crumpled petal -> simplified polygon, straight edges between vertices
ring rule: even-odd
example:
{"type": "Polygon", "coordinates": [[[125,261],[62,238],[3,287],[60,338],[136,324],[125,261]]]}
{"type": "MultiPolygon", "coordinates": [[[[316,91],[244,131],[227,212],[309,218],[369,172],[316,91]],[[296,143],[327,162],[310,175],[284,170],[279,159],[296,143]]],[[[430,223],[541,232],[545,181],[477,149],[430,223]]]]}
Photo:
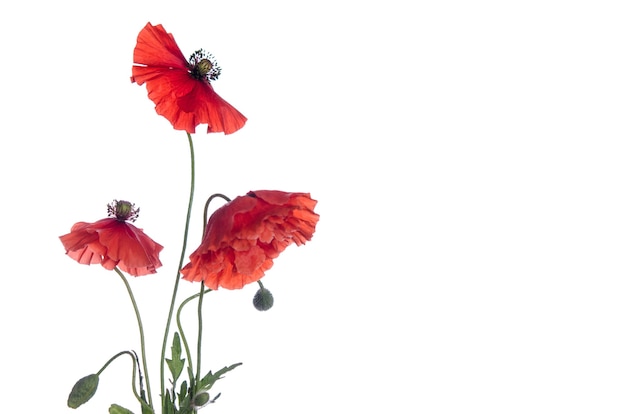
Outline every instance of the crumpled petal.
{"type": "Polygon", "coordinates": [[[157,268],[162,265],[159,259],[159,253],[164,247],[154,241],[139,229],[130,223],[112,218],[106,218],[93,223],[78,222],[72,227],[71,232],[60,237],[68,255],[73,259],[82,264],[101,264],[104,268],[111,270],[117,266],[121,270],[133,276],[138,276],[155,273],[157,268]]]}
{"type": "Polygon", "coordinates": [[[190,255],[190,261],[181,271],[184,280],[201,281],[209,288],[215,290],[220,286],[227,289],[239,289],[262,278],[267,270],[272,267],[274,259],[292,243],[300,245],[311,239],[320,216],[313,211],[317,201],[311,199],[309,193],[291,193],[267,190],[249,192],[246,196],[237,197],[214,212],[207,223],[205,235],[198,249],[190,255]]]}

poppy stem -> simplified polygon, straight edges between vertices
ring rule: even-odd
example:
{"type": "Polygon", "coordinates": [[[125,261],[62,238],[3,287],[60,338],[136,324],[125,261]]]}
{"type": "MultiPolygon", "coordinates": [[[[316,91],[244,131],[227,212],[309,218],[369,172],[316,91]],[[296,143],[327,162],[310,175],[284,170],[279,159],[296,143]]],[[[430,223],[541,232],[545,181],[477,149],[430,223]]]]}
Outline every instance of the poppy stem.
{"type": "Polygon", "coordinates": [[[188,141],[190,150],[190,166],[191,170],[190,191],[183,240],[179,264],[177,268],[174,286],[167,320],[164,335],[162,346],[160,362],[160,386],[163,412],[166,412],[166,406],[167,396],[165,390],[165,356],[169,335],[169,331],[173,315],[178,287],[180,279],[180,270],[185,259],[185,254],[188,236],[191,213],[193,201],[195,185],[195,159],[193,142],[191,135],[187,132],[188,141]]]}
{"type": "Polygon", "coordinates": [[[223,198],[225,201],[230,202],[231,200],[230,198],[224,195],[219,193],[215,193],[208,198],[205,204],[203,218],[203,239],[206,231],[206,226],[208,223],[208,208],[211,202],[214,198],[219,197],[223,198]]]}
{"type": "Polygon", "coordinates": [[[140,339],[142,362],[144,369],[146,385],[147,397],[148,398],[147,402],[150,407],[152,407],[152,402],[151,391],[148,372],[148,368],[146,360],[145,344],[145,340],[143,326],[139,310],[131,288],[126,278],[122,272],[116,267],[114,269],[120,277],[125,285],[133,306],[138,324],[140,339]]]}
{"type": "MultiPolygon", "coordinates": [[[[130,351],[122,351],[110,358],[100,370],[96,374],[98,377],[107,367],[111,363],[121,355],[128,354],[131,358],[133,362],[132,383],[132,389],[133,393],[142,406],[142,411],[144,407],[154,414],[154,409],[149,405],[145,401],[145,399],[141,398],[136,389],[136,374],[138,367],[138,362],[136,354],[130,351]]],[[[140,379],[141,377],[141,372],[139,367],[140,379]]]]}
{"type": "Polygon", "coordinates": [[[189,297],[182,302],[179,306],[176,317],[176,321],[178,329],[183,345],[185,349],[185,353],[187,357],[188,365],[190,371],[193,372],[193,363],[190,350],[188,344],[181,321],[180,317],[183,307],[192,300],[199,296],[201,294],[197,293],[189,297]]]}
{"type": "Polygon", "coordinates": [[[204,283],[201,283],[199,295],[198,306],[198,311],[197,309],[198,317],[198,325],[197,348],[197,355],[196,360],[197,364],[196,371],[196,378],[195,385],[199,384],[201,379],[201,354],[202,332],[203,327],[202,318],[202,308],[204,293],[205,288],[204,283]]]}

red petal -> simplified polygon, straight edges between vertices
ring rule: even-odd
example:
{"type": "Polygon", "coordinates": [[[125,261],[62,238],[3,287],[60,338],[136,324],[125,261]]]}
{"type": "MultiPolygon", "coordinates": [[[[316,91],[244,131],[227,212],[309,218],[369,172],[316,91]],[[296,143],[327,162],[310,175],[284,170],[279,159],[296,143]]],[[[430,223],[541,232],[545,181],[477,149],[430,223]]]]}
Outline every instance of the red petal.
{"type": "MultiPolygon", "coordinates": [[[[139,65],[165,69],[174,68],[187,70],[188,63],[174,39],[172,35],[166,32],[162,25],[153,26],[150,22],[139,33],[133,55],[133,59],[134,63],[139,65]]],[[[144,82],[136,80],[140,85],[144,82]]]]}
{"type": "Polygon", "coordinates": [[[97,229],[93,226],[97,223],[93,223],[77,222],[72,228],[70,233],[59,237],[66,250],[66,254],[81,264],[97,264],[102,262],[102,257],[106,252],[106,248],[100,244],[97,229]]]}
{"type": "Polygon", "coordinates": [[[149,22],[139,34],[134,52],[134,63],[131,80],[141,85],[145,82],[149,98],[155,103],[157,113],[168,119],[175,129],[195,133],[196,126],[200,124],[207,124],[207,132],[223,132],[227,134],[233,133],[243,127],[247,119],[241,113],[215,93],[211,85],[205,80],[196,80],[189,75],[188,63],[176,43],[172,35],[166,32],[162,25],[152,26],[149,22]]]}
{"type": "Polygon", "coordinates": [[[119,221],[113,218],[108,218],[92,223],[76,223],[69,234],[60,237],[68,255],[75,260],[82,264],[94,264],[99,263],[109,271],[117,266],[122,270],[134,276],[138,276],[156,272],[156,268],[160,267],[161,263],[158,256],[163,247],[151,239],[139,229],[129,223],[119,221]]]}
{"type": "Polygon", "coordinates": [[[100,242],[107,247],[107,257],[117,262],[120,269],[134,276],[138,276],[156,272],[156,269],[162,265],[158,256],[163,247],[144,234],[142,230],[137,228],[130,223],[117,221],[115,226],[104,229],[100,232],[100,242]]]}
{"type": "Polygon", "coordinates": [[[212,289],[216,289],[220,286],[227,289],[239,289],[262,278],[266,270],[272,267],[274,259],[288,246],[293,243],[300,245],[311,239],[320,216],[313,211],[317,202],[305,193],[288,193],[277,191],[257,191],[242,197],[238,197],[214,212],[207,224],[205,236],[200,246],[190,257],[190,262],[181,271],[184,279],[192,281],[203,281],[205,285],[212,289]]]}

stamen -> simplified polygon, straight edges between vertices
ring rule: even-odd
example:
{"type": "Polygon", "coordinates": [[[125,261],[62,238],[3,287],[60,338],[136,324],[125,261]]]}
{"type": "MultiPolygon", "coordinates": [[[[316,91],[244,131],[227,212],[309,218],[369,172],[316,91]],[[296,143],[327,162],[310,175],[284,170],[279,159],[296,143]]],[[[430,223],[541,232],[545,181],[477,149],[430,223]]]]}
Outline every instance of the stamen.
{"type": "Polygon", "coordinates": [[[139,214],[140,208],[135,208],[134,204],[127,201],[121,200],[113,200],[113,202],[107,205],[107,211],[109,217],[115,216],[117,220],[122,221],[129,221],[134,222],[138,218],[139,214]]]}
{"type": "Polygon", "coordinates": [[[215,57],[211,54],[201,49],[194,52],[189,59],[189,73],[194,79],[212,81],[217,79],[221,73],[221,69],[217,64],[215,57]]]}

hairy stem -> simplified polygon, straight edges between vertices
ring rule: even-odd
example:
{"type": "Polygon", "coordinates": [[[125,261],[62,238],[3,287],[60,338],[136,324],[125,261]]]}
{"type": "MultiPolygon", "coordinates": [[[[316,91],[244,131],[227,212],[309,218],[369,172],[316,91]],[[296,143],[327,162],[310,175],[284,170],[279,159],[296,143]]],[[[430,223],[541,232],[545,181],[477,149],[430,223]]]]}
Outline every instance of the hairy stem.
{"type": "Polygon", "coordinates": [[[142,364],[144,368],[145,377],[147,394],[147,402],[150,407],[152,407],[152,398],[146,358],[145,341],[143,326],[139,310],[131,288],[126,278],[122,272],[116,267],[114,269],[120,277],[125,285],[133,306],[139,329],[140,341],[142,364]]]}
{"type": "Polygon", "coordinates": [[[185,254],[188,236],[191,213],[195,186],[195,159],[193,143],[191,135],[187,132],[188,141],[190,150],[191,166],[191,179],[188,206],[184,231],[184,235],[179,264],[177,268],[175,281],[167,320],[163,339],[160,362],[160,379],[162,406],[165,413],[166,396],[165,389],[165,356],[169,335],[169,331],[174,310],[180,277],[180,270],[185,259],[185,254]]]}
{"type": "Polygon", "coordinates": [[[196,360],[197,364],[196,369],[196,384],[200,383],[201,375],[201,357],[202,331],[203,327],[202,318],[202,308],[204,293],[204,284],[201,284],[200,288],[198,306],[197,312],[198,316],[198,324],[197,347],[197,355],[196,360]]]}
{"type": "Polygon", "coordinates": [[[105,364],[96,374],[98,377],[107,367],[111,363],[121,355],[128,354],[131,358],[133,362],[132,385],[132,389],[133,393],[142,406],[154,414],[154,409],[149,405],[146,402],[143,398],[141,398],[136,389],[136,375],[138,362],[136,356],[133,352],[129,351],[121,351],[109,359],[105,364]]]}

